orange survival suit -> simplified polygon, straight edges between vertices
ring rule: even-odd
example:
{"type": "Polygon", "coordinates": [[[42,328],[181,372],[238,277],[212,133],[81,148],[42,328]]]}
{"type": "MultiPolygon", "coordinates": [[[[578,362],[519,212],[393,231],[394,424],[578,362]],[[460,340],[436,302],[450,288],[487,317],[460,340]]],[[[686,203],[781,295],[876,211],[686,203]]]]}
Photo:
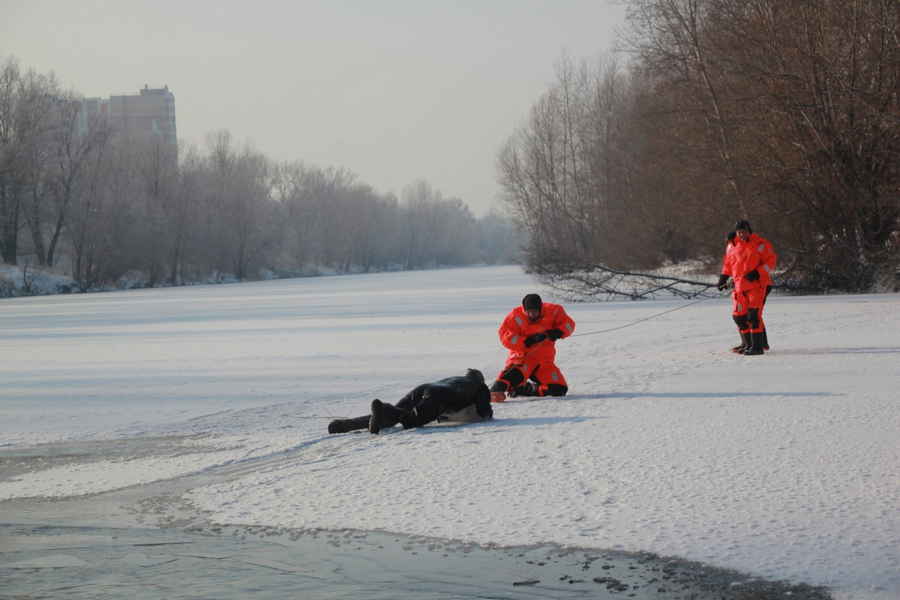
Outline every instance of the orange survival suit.
{"type": "Polygon", "coordinates": [[[568,337],[575,331],[575,322],[559,304],[544,303],[537,294],[528,294],[523,299],[522,306],[514,308],[503,321],[498,331],[500,341],[509,351],[506,364],[491,388],[493,402],[503,402],[506,396],[564,396],[568,390],[566,379],[555,363],[556,352],[555,341],[568,337]],[[533,319],[529,316],[528,311],[539,315],[533,319]]]}
{"type": "Polygon", "coordinates": [[[771,288],[771,271],[774,269],[776,258],[772,244],[760,236],[753,234],[747,221],[739,221],[736,225],[736,230],[746,230],[750,236],[745,240],[738,237],[734,239],[734,247],[726,255],[723,265],[722,275],[732,277],[734,281],[733,302],[733,318],[741,334],[743,347],[734,349],[740,353],[750,355],[763,354],[768,345],[762,316],[762,312],[767,293],[771,288]]]}

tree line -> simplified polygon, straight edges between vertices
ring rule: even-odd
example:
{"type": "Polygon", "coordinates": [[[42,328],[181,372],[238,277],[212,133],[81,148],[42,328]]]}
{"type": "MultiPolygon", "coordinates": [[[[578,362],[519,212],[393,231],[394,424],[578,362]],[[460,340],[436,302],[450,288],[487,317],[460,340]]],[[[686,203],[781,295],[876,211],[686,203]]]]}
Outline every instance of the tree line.
{"type": "Polygon", "coordinates": [[[85,124],[79,94],[64,90],[54,76],[22,69],[13,57],[0,64],[0,256],[4,262],[68,271],[83,290],[108,285],[131,273],[148,285],[177,284],[221,278],[251,279],[267,276],[292,276],[324,272],[342,273],[516,262],[520,233],[509,219],[494,212],[477,219],[461,199],[445,196],[424,181],[413,182],[399,196],[379,193],[343,167],[324,168],[297,162],[275,162],[251,147],[236,143],[226,130],[210,134],[205,149],[179,148],[178,159],[169,147],[126,139],[101,118],[85,124]]]}
{"type": "Polygon", "coordinates": [[[525,257],[531,269],[559,274],[599,264],[616,269],[653,268],[665,263],[704,257],[713,265],[721,258],[727,232],[743,217],[775,244],[783,271],[776,283],[795,289],[861,291],[888,287],[900,266],[900,2],[888,0],[627,0],[627,26],[618,51],[590,61],[562,57],[557,64],[556,80],[534,104],[525,123],[508,139],[497,160],[506,203],[531,236],[525,257]]]}

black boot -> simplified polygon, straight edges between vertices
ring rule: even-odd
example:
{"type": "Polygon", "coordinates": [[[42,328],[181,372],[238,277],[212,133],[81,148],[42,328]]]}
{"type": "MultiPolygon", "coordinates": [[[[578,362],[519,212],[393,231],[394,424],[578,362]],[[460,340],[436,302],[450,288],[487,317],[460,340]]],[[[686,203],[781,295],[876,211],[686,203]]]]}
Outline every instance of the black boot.
{"type": "Polygon", "coordinates": [[[744,355],[764,355],[762,332],[755,332],[750,334],[751,336],[751,345],[746,349],[743,352],[744,355]]]}
{"type": "Polygon", "coordinates": [[[377,434],[383,429],[392,427],[401,421],[408,413],[388,403],[384,403],[378,399],[374,399],[371,404],[371,415],[368,424],[369,433],[377,434]]]}
{"type": "Polygon", "coordinates": [[[769,345],[767,337],[767,333],[764,329],[764,331],[762,331],[762,346],[763,350],[768,351],[769,349],[769,345]]]}
{"type": "Polygon", "coordinates": [[[340,419],[330,422],[328,426],[328,433],[331,434],[345,433],[351,431],[368,428],[370,418],[367,414],[367,416],[358,417],[353,419],[340,419]]]}
{"type": "Polygon", "coordinates": [[[383,403],[378,399],[374,399],[371,404],[371,416],[368,425],[368,429],[371,434],[378,434],[380,431],[383,418],[383,403]]]}
{"type": "Polygon", "coordinates": [[[735,353],[742,354],[751,346],[751,335],[749,331],[744,332],[740,332],[742,340],[742,344],[732,348],[731,351],[735,353]]]}
{"type": "Polygon", "coordinates": [[[509,397],[524,396],[539,396],[537,385],[531,380],[525,382],[517,388],[513,388],[509,393],[509,397]]]}

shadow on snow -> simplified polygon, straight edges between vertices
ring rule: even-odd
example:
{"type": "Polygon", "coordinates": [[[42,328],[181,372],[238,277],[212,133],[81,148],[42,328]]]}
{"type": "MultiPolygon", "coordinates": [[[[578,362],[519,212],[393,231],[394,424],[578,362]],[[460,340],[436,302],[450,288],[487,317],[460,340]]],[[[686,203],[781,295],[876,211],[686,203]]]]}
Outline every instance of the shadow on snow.
{"type": "Polygon", "coordinates": [[[781,350],[777,351],[777,355],[819,355],[842,354],[885,354],[900,353],[900,347],[846,347],[844,348],[826,348],[804,349],[800,348],[794,349],[781,350]]]}

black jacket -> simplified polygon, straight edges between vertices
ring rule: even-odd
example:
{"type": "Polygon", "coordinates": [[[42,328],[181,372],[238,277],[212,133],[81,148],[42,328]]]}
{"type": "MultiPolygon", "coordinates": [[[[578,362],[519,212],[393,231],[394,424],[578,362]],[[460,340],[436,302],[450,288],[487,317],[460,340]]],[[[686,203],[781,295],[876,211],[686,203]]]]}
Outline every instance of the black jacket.
{"type": "Polygon", "coordinates": [[[484,419],[491,418],[493,414],[490,398],[490,393],[484,382],[483,376],[478,370],[470,369],[465,376],[455,376],[420,385],[409,392],[397,403],[396,407],[412,412],[418,416],[420,421],[429,422],[444,414],[457,412],[474,404],[477,414],[484,419]]]}

